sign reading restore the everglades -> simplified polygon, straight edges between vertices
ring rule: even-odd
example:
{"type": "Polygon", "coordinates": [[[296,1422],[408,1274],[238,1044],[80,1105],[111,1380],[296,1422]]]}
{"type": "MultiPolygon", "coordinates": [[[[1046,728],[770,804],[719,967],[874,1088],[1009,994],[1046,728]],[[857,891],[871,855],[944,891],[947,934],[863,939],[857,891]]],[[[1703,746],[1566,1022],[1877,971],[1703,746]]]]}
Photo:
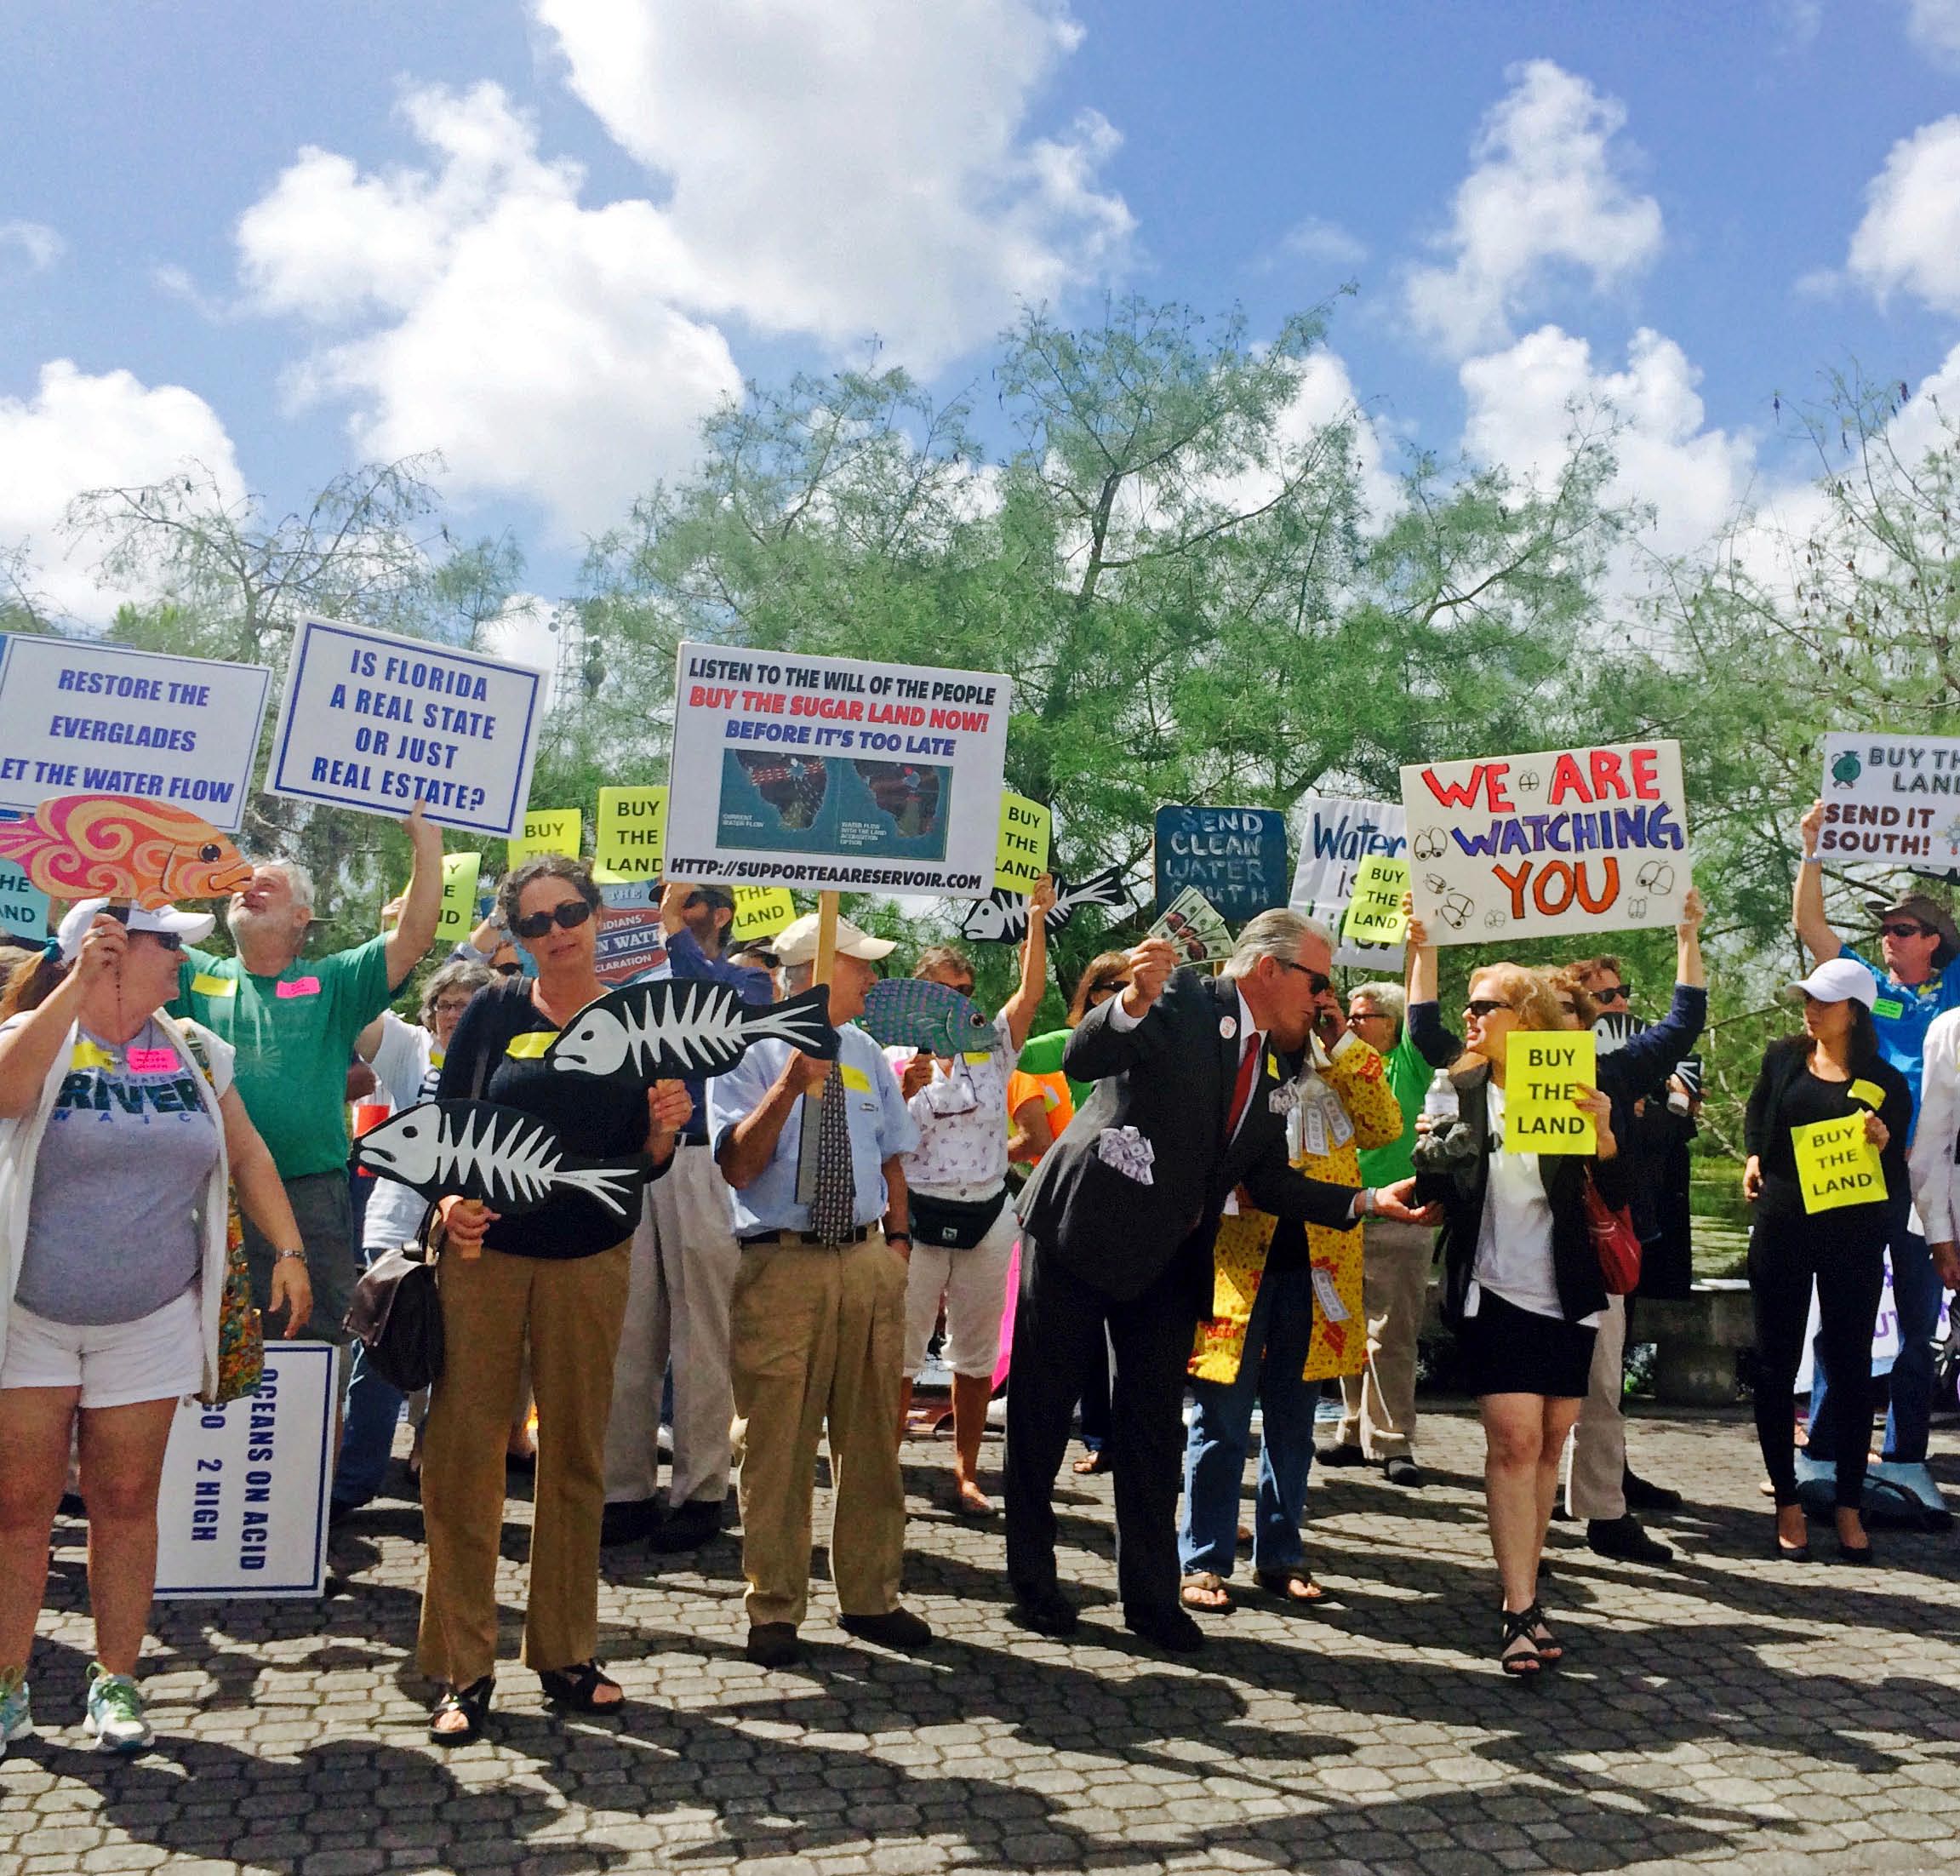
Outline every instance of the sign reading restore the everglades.
{"type": "Polygon", "coordinates": [[[1466,945],[1540,935],[1676,925],[1691,878],[1678,743],[1580,746],[1529,754],[1402,767],[1414,911],[1433,943],[1466,945]]]}
{"type": "Polygon", "coordinates": [[[1011,683],[1005,676],[683,643],[679,647],[666,845],[666,870],[676,878],[843,890],[880,890],[969,898],[987,897],[995,881],[1011,683]]]}

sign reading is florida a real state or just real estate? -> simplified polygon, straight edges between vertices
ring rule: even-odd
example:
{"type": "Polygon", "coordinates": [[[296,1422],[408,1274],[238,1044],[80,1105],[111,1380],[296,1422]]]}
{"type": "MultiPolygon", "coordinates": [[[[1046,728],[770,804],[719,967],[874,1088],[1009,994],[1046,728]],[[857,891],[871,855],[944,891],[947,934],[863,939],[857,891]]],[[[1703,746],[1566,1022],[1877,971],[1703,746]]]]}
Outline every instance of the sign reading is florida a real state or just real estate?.
{"type": "Polygon", "coordinates": [[[474,833],[507,836],[517,832],[525,809],[543,707],[543,672],[433,643],[310,617],[302,621],[295,643],[266,786],[270,792],[395,818],[405,817],[418,800],[431,821],[474,833]]]}
{"type": "Polygon", "coordinates": [[[1847,862],[1949,868],[1960,864],[1960,739],[1872,733],[1833,733],[1824,739],[1824,774],[1821,794],[1826,820],[1819,838],[1819,851],[1847,862]]]}
{"type": "Polygon", "coordinates": [[[66,796],[111,794],[149,798],[188,809],[215,829],[235,832],[241,825],[271,675],[267,667],[154,654],[98,643],[9,634],[0,649],[0,806],[31,810],[43,801],[66,796]]]}
{"type": "Polygon", "coordinates": [[[957,897],[985,897],[993,889],[1011,682],[1001,675],[684,643],[679,647],[666,848],[667,872],[676,878],[847,890],[878,889],[957,897]]]}
{"type": "Polygon", "coordinates": [[[1402,767],[1414,912],[1433,943],[1461,944],[1604,929],[1676,925],[1691,878],[1678,743],[1660,742],[1579,746],[1534,753],[1402,767]]]}

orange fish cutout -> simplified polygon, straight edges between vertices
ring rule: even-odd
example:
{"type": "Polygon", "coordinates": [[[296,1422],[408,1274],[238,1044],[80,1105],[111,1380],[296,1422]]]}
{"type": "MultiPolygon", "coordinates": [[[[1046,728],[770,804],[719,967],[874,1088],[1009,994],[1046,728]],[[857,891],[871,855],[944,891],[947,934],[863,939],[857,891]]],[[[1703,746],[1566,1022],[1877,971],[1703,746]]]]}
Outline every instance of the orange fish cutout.
{"type": "Polygon", "coordinates": [[[113,795],[82,795],[44,800],[27,820],[0,823],[0,857],[15,861],[35,887],[55,898],[73,901],[104,896],[152,909],[175,901],[224,897],[249,882],[252,870],[228,837],[192,814],[145,798],[113,795]]]}

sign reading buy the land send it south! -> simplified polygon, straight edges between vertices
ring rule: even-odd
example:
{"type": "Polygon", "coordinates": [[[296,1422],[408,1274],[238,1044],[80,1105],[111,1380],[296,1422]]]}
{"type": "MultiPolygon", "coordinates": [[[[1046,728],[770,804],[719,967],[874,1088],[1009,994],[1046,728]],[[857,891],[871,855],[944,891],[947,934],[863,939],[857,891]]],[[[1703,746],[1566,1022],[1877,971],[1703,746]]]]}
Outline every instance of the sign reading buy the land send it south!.
{"type": "Polygon", "coordinates": [[[48,799],[79,795],[140,796],[186,809],[212,826],[228,832],[240,828],[271,676],[267,667],[154,654],[99,643],[9,634],[0,652],[0,806],[30,810],[48,799]]]}
{"type": "Polygon", "coordinates": [[[1157,909],[1162,915],[1187,888],[1194,889],[1231,926],[1240,925],[1260,912],[1286,905],[1290,878],[1284,815],[1252,807],[1161,806],[1156,814],[1153,866],[1157,909]]]}
{"type": "Polygon", "coordinates": [[[1000,675],[683,643],[679,649],[666,844],[667,872],[676,878],[855,891],[877,890],[985,898],[994,888],[1011,681],[1000,675]]]}
{"type": "Polygon", "coordinates": [[[1826,816],[1819,843],[1820,851],[1847,862],[1945,869],[1960,865],[1960,739],[1860,733],[1837,733],[1826,736],[1822,800],[1826,816]]]}
{"type": "Polygon", "coordinates": [[[1537,753],[1402,767],[1414,912],[1432,941],[1445,944],[1506,941],[1523,936],[1675,925],[1691,880],[1685,804],[1677,742],[1579,746],[1537,753]]]}
{"type": "Polygon", "coordinates": [[[303,620],[294,648],[266,787],[270,792],[395,818],[405,817],[418,800],[429,820],[466,832],[507,837],[517,832],[524,813],[543,706],[542,672],[436,643],[314,618],[303,620]]]}

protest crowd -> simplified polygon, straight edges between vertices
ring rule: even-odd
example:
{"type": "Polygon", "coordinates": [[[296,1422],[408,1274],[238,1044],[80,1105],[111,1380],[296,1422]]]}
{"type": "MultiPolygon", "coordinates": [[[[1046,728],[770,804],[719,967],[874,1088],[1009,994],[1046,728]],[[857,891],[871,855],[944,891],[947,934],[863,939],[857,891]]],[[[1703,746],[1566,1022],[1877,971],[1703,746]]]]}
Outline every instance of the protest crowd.
{"type": "MultiPolygon", "coordinates": [[[[498,1673],[495,1576],[510,1470],[534,1481],[522,1660],[560,1712],[606,1715],[624,1702],[598,1655],[601,1553],[696,1550],[739,1533],[751,1662],[774,1671],[801,1662],[816,1547],[845,1632],[870,1648],[930,1650],[934,1629],[905,1599],[906,1492],[899,1453],[932,1370],[946,1376],[952,1507],[1002,1530],[1001,1566],[1021,1625],[1044,1638],[1072,1633],[1078,1604],[1057,1566],[1056,1478],[1079,1437],[1076,1471],[1113,1474],[1122,1619],[1146,1644],[1189,1655],[1243,1593],[1305,1611],[1323,1600],[1304,1530],[1313,1466],[1370,1467],[1408,1494],[1425,1489],[1417,1383],[1432,1290],[1484,1435],[1491,1671],[1529,1680],[1566,1656],[1540,1564],[1550,1522],[1563,1514],[1603,1557],[1664,1564],[1672,1553],[1645,1522],[1681,1500],[1639,1471],[1621,1403],[1639,1301],[1689,1293],[1688,1167],[1708,1003],[1700,900],[1679,865],[1672,987],[1634,984],[1586,930],[1563,964],[1527,965],[1480,949],[1460,1011],[1443,1008],[1437,950],[1468,918],[1469,891],[1401,876],[1375,895],[1401,969],[1335,965],[1348,934],[1281,901],[1237,923],[1184,895],[1066,984],[1066,1026],[1035,1035],[1063,893],[1038,861],[1018,896],[1014,989],[990,1016],[967,948],[936,941],[911,959],[828,904],[738,937],[739,891],[687,871],[677,830],[634,914],[645,942],[622,972],[603,948],[616,903],[577,849],[514,855],[472,929],[444,943],[442,830],[419,802],[406,821],[414,871],[373,938],[324,954],[308,944],[318,889],[300,865],[247,861],[209,912],[116,887],[82,895],[10,956],[0,1015],[0,1747],[26,1732],[51,1524],[66,1501],[86,1518],[96,1655],[83,1696],[88,1730],[120,1753],[151,1742],[139,1663],[157,1574],[159,1501],[180,1399],[238,1400],[253,1332],[337,1347],[330,1524],[359,1518],[400,1457],[421,1505],[426,1565],[418,1645],[436,1745],[467,1743],[492,1725],[498,1673]],[[835,1511],[826,1546],[812,1527],[819,1450],[826,1451],[835,1511]],[[997,1482],[986,1461],[991,1410],[1005,1393],[997,1482]],[[1257,1424],[1250,1530],[1240,1515],[1257,1424]]],[[[1766,1559],[1811,1556],[1798,1466],[1826,1468],[1834,1559],[1877,1561],[1863,1513],[1874,1409],[1870,1353],[1887,1266],[1901,1328],[1878,1459],[1924,1465],[1942,1291],[1960,1283],[1960,929],[1934,898],[1911,891],[1884,907],[1875,945],[1826,919],[1818,806],[1802,820],[1793,924],[1811,959],[1748,1101],[1746,1170],[1766,1559]],[[1803,1450],[1794,1408],[1814,1289],[1820,1309],[1803,1450]]],[[[940,771],[891,761],[866,786],[906,843],[941,813],[940,771]]],[[[820,813],[775,758],[729,758],[798,832],[820,813]]],[[[1589,890],[1584,854],[1538,873],[1538,910],[1562,866],[1563,903],[1589,890]]],[[[1640,839],[1678,850],[1660,806],[1640,839]]]]}

